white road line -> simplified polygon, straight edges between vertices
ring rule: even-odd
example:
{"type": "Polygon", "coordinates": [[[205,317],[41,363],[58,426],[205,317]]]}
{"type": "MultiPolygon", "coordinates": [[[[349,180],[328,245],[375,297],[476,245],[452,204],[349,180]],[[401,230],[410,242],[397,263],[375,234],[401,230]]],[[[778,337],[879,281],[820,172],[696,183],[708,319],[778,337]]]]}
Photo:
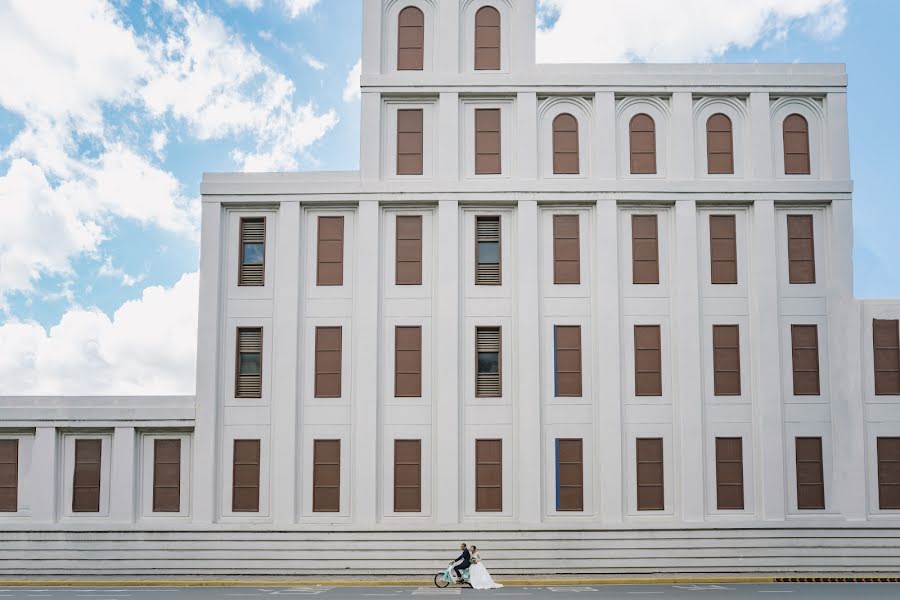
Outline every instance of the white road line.
{"type": "Polygon", "coordinates": [[[793,591],[791,590],[757,590],[758,593],[793,593],[793,591]]]}
{"type": "Polygon", "coordinates": [[[661,591],[629,591],[626,593],[631,594],[662,594],[665,592],[661,591]]]}

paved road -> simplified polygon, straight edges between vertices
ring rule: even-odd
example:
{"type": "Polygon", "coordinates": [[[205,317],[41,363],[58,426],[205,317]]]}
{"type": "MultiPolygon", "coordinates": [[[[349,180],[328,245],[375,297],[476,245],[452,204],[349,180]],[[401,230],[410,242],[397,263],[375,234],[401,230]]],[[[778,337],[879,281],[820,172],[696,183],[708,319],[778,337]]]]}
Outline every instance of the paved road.
{"type": "Polygon", "coordinates": [[[634,600],[639,598],[686,599],[771,600],[782,597],[786,600],[873,599],[897,599],[900,595],[900,584],[859,584],[793,584],[609,585],[575,586],[517,586],[488,591],[477,591],[459,588],[438,589],[433,586],[409,587],[347,587],[337,588],[324,586],[276,587],[154,587],[132,588],[90,588],[86,587],[0,588],[0,600],[277,600],[303,600],[308,596],[316,596],[315,600],[387,600],[394,598],[406,600],[413,595],[431,598],[444,597],[494,598],[498,600],[634,600]]]}

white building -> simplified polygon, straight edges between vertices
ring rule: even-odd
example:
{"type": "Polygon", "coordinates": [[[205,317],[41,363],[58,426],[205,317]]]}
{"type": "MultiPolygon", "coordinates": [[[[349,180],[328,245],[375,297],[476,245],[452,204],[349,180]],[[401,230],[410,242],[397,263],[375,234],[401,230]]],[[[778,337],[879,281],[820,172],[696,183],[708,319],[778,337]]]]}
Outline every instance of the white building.
{"type": "Polygon", "coordinates": [[[845,70],[841,65],[537,65],[534,59],[534,8],[532,0],[365,0],[359,172],[205,174],[203,184],[197,398],[5,398],[0,402],[0,526],[12,546],[1,549],[0,573],[428,573],[443,566],[460,540],[478,544],[497,572],[785,571],[894,570],[900,550],[900,355],[897,350],[900,301],[858,301],[852,294],[852,230],[845,70]]]}

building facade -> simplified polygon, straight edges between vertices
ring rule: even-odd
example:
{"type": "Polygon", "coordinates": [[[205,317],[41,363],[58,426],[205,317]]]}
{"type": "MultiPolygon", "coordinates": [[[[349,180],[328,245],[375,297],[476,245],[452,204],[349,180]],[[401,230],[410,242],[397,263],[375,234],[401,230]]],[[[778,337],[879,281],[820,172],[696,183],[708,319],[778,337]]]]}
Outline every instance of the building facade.
{"type": "Polygon", "coordinates": [[[203,183],[200,310],[196,398],[4,399],[0,405],[0,523],[28,552],[0,570],[207,573],[393,572],[398,565],[379,562],[386,543],[409,555],[402,568],[416,573],[436,569],[461,536],[483,541],[500,573],[536,568],[552,572],[882,570],[895,568],[900,550],[887,541],[875,552],[857,549],[859,539],[892,539],[900,530],[900,301],[855,300],[852,288],[852,230],[845,70],[839,65],[554,65],[534,63],[534,3],[529,0],[365,0],[359,172],[204,174],[203,183]],[[82,531],[100,531],[128,557],[100,569],[81,554],[94,540],[82,531]],[[630,554],[615,550],[630,539],[630,554]]]}

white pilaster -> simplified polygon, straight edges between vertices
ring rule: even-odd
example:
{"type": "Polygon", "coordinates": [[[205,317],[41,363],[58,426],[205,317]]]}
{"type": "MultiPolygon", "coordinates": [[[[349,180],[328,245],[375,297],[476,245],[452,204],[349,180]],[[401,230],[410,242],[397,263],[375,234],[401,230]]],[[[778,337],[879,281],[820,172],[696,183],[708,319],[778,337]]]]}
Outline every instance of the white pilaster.
{"type": "Polygon", "coordinates": [[[30,490],[32,520],[37,523],[51,523],[56,521],[57,510],[58,482],[61,475],[58,471],[57,431],[55,427],[36,427],[32,448],[30,490]]]}
{"type": "Polygon", "coordinates": [[[382,154],[380,145],[382,124],[381,113],[381,94],[373,92],[363,92],[361,96],[360,104],[361,120],[365,125],[361,127],[360,136],[360,177],[363,182],[374,182],[380,179],[382,154]]]}
{"type": "Polygon", "coordinates": [[[672,170],[671,177],[676,180],[694,179],[694,154],[693,143],[694,139],[693,126],[693,96],[691,92],[673,92],[672,97],[672,110],[670,144],[668,153],[672,170]]]}
{"type": "Polygon", "coordinates": [[[540,291],[538,279],[538,210],[536,200],[520,200],[516,209],[517,223],[517,247],[516,332],[518,340],[514,344],[518,359],[517,386],[514,397],[517,421],[516,440],[518,459],[514,465],[518,474],[518,516],[521,523],[539,523],[541,519],[542,482],[541,477],[541,438],[540,357],[540,291]]]}
{"type": "Polygon", "coordinates": [[[774,175],[774,167],[772,151],[771,122],[769,92],[751,92],[749,99],[749,129],[751,153],[751,161],[750,176],[755,179],[772,179],[774,175]]]}
{"type": "Polygon", "coordinates": [[[597,375],[593,383],[596,392],[593,400],[595,412],[595,459],[600,468],[596,478],[599,482],[599,512],[602,522],[610,524],[621,523],[623,519],[624,493],[622,485],[623,462],[622,409],[620,341],[621,330],[618,254],[618,210],[615,201],[599,201],[596,207],[596,214],[593,256],[596,262],[594,290],[594,352],[597,375]]]}
{"type": "Polygon", "coordinates": [[[361,70],[362,74],[376,74],[381,71],[382,21],[383,2],[379,0],[364,0],[363,4],[362,35],[361,70]]]}
{"type": "Polygon", "coordinates": [[[134,521],[136,477],[136,443],[134,427],[115,427],[112,441],[111,462],[110,497],[110,516],[112,521],[128,523],[134,521]]]}
{"type": "Polygon", "coordinates": [[[458,522],[462,495],[460,487],[460,445],[461,425],[459,343],[460,330],[459,303],[459,274],[460,270],[459,213],[458,201],[441,199],[438,206],[437,221],[437,239],[436,314],[434,319],[436,334],[434,367],[435,387],[435,442],[434,473],[433,478],[436,521],[441,524],[453,524],[458,522]]]}
{"type": "Polygon", "coordinates": [[[272,509],[273,520],[276,525],[286,525],[294,522],[296,515],[295,491],[297,487],[296,480],[300,463],[295,450],[298,446],[298,414],[299,394],[298,383],[300,358],[298,354],[300,324],[299,320],[300,258],[300,202],[282,202],[279,207],[278,218],[276,275],[274,292],[273,345],[273,372],[271,405],[272,447],[284,450],[271,453],[272,509]]]}
{"type": "Polygon", "coordinates": [[[593,105],[594,113],[593,119],[594,133],[592,140],[592,158],[594,162],[590,172],[598,179],[616,179],[616,163],[617,159],[616,148],[616,130],[615,97],[614,92],[604,92],[595,93],[593,105]]]}
{"type": "Polygon", "coordinates": [[[193,463],[192,516],[195,523],[211,523],[215,518],[215,505],[218,487],[218,473],[223,464],[217,441],[219,417],[218,388],[217,384],[220,346],[220,316],[222,312],[221,289],[221,260],[224,255],[220,242],[225,234],[222,225],[222,206],[217,202],[203,202],[201,216],[201,236],[196,390],[197,406],[193,446],[193,463]]]}
{"type": "Polygon", "coordinates": [[[441,92],[439,96],[438,119],[438,130],[435,138],[437,144],[438,162],[437,173],[440,180],[457,180],[459,176],[459,150],[460,136],[459,127],[460,119],[459,94],[455,92],[441,92]]]}
{"type": "Polygon", "coordinates": [[[537,96],[535,92],[521,92],[517,94],[516,109],[516,129],[515,134],[517,159],[514,169],[516,177],[521,180],[531,180],[536,179],[538,171],[538,137],[537,96]]]}
{"type": "Polygon", "coordinates": [[[351,505],[355,523],[359,525],[374,525],[377,513],[378,434],[379,372],[379,334],[378,329],[379,307],[379,250],[380,208],[377,200],[361,201],[358,208],[356,275],[354,284],[353,343],[353,415],[351,445],[353,459],[351,466],[354,484],[350,490],[353,500],[351,505]]]}
{"type": "Polygon", "coordinates": [[[826,95],[826,126],[827,130],[826,145],[827,150],[826,157],[827,161],[826,178],[837,180],[850,180],[849,131],[846,93],[831,92],[826,95]]]}
{"type": "Polygon", "coordinates": [[[674,446],[679,454],[675,467],[680,489],[679,505],[683,521],[702,521],[704,516],[703,471],[704,458],[703,447],[702,383],[698,360],[701,355],[700,332],[701,325],[700,309],[696,203],[691,200],[679,200],[675,205],[674,281],[672,318],[673,324],[672,347],[675,369],[673,376],[675,391],[674,402],[675,428],[674,446]]]}
{"type": "Polygon", "coordinates": [[[438,2],[437,7],[437,21],[436,32],[438,47],[438,53],[436,63],[440,73],[458,73],[460,69],[459,47],[460,33],[460,8],[458,2],[438,2]]]}
{"type": "Polygon", "coordinates": [[[751,362],[754,396],[754,432],[758,469],[761,485],[759,516],[765,520],[783,520],[785,516],[784,451],[781,376],[780,326],[776,268],[776,227],[774,201],[756,200],[752,208],[751,217],[750,304],[753,317],[750,322],[751,355],[756,359],[751,362]]]}

